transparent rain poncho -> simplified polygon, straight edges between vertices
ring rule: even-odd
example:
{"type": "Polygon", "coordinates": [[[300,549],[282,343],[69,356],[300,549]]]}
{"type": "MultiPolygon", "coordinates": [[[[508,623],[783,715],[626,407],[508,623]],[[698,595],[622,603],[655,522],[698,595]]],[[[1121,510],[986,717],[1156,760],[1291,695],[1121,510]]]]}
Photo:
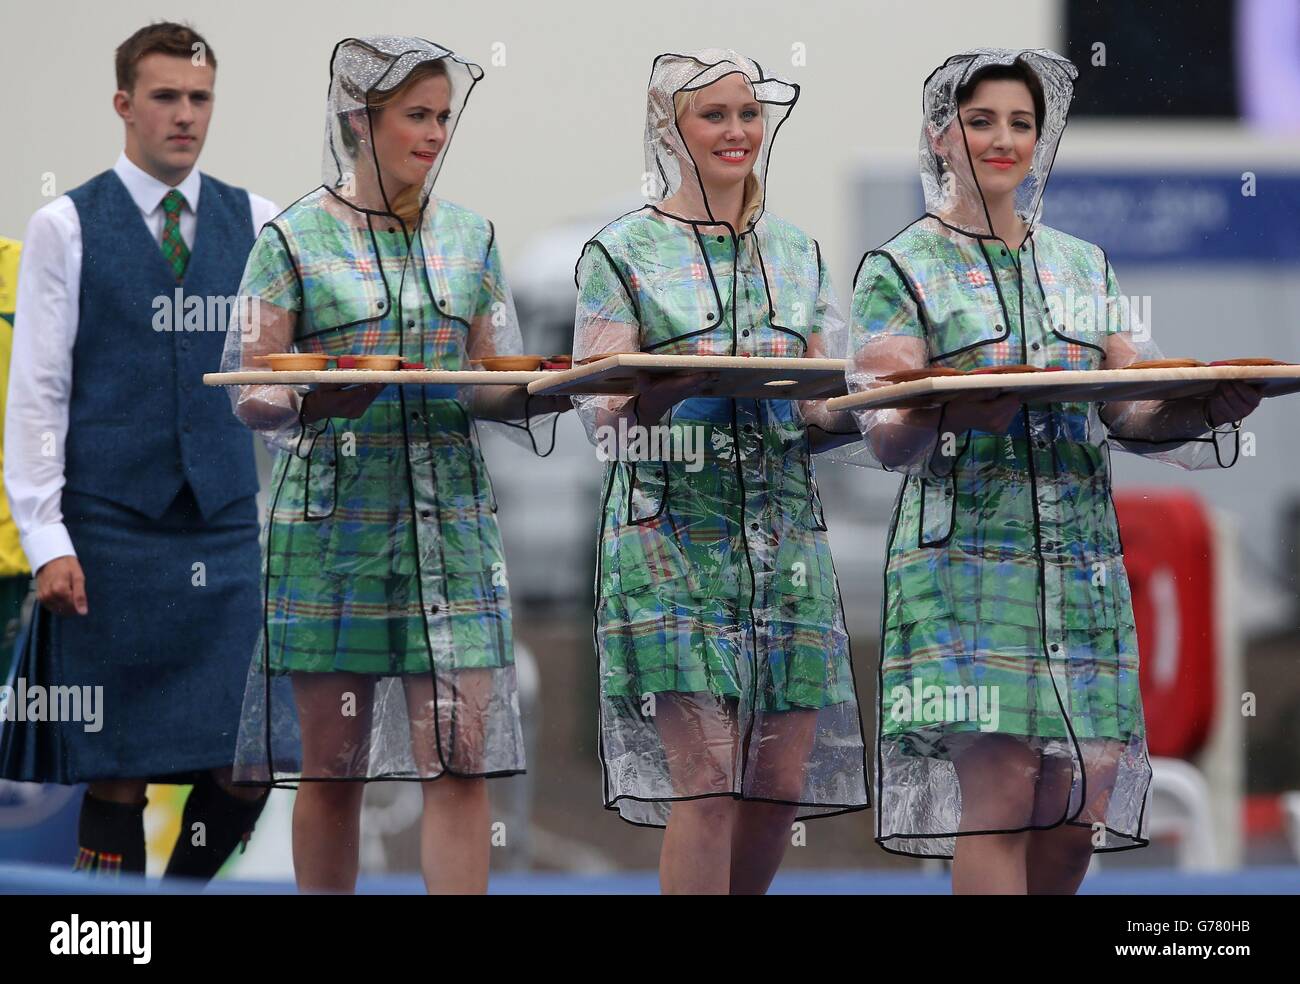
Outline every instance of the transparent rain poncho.
{"type": "MultiPolygon", "coordinates": [[[[476,416],[508,417],[517,407],[500,402],[507,390],[387,385],[359,416],[308,422],[302,404],[309,387],[253,385],[230,389],[235,414],[275,451],[264,547],[265,623],[251,668],[236,756],[236,780],[276,784],[319,779],[413,779],[512,774],[524,768],[514,665],[508,585],[490,478],[478,446],[476,416]]],[[[332,53],[322,183],[262,229],[246,267],[235,326],[227,341],[222,369],[263,369],[256,356],[291,351],[345,355],[396,355],[430,369],[468,369],[473,358],[522,352],[520,332],[489,221],[430,192],[480,68],[437,45],[418,38],[379,37],[342,40],[332,53]]],[[[507,420],[528,435],[527,419],[507,420]]]]}
{"type": "MultiPolygon", "coordinates": [[[[846,458],[905,474],[892,517],[885,576],[878,720],[878,842],[898,853],[951,858],[959,834],[1072,826],[1099,851],[1141,846],[1150,775],[1138,681],[1137,638],[1110,488],[1109,449],[1120,448],[1190,468],[1232,464],[1236,451],[1209,430],[1198,401],[1143,401],[1103,405],[1084,403],[1023,406],[1007,434],[952,432],[945,409],[854,411],[863,439],[846,458]]],[[[1160,353],[1120,290],[1102,249],[1039,223],[1043,193],[1068,115],[1076,70],[1053,52],[982,49],[951,57],[925,82],[920,159],[927,214],[864,258],[858,270],[850,320],[849,388],[853,393],[883,384],[885,374],[937,366],[963,369],[1019,364],[1074,369],[1118,368],[1160,353]],[[958,109],[958,91],[981,69],[1020,63],[1040,82],[1044,102],[1030,169],[1014,192],[1015,210],[1029,230],[1019,249],[993,235],[991,212],[969,156],[969,136],[958,109]]]]}
{"type": "MultiPolygon", "coordinates": [[[[692,396],[678,403],[660,420],[638,419],[638,397],[592,396],[574,400],[606,470],[602,485],[594,629],[600,672],[600,727],[605,805],[635,824],[664,825],[674,801],[720,795],[787,804],[804,817],[866,806],[863,740],[847,639],[804,418],[819,405],[692,396]]],[[[645,150],[651,203],[608,224],[586,245],[578,265],[574,358],[612,352],[778,356],[843,355],[846,331],[816,241],[764,210],[763,187],[772,141],[797,99],[797,86],[765,75],[756,63],[730,50],[658,56],[650,78],[645,150]],[[710,86],[738,78],[745,82],[736,101],[762,121],[762,141],[748,149],[755,159],[740,230],[715,213],[696,163],[678,127],[678,114],[706,110],[720,90],[710,86]]]]}

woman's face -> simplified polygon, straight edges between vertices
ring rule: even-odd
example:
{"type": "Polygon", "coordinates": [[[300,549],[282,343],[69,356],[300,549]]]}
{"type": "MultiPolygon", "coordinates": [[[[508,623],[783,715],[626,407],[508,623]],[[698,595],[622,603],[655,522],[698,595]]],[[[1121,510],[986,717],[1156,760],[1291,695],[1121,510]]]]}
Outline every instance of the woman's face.
{"type": "Polygon", "coordinates": [[[698,169],[705,187],[720,188],[743,182],[753,170],[756,156],[762,144],[764,133],[763,113],[746,78],[739,74],[731,74],[695,92],[693,105],[688,104],[676,124],[698,169]]]}
{"type": "MultiPolygon", "coordinates": [[[[999,196],[1013,193],[1024,179],[1031,165],[1037,136],[1033,98],[1027,86],[1019,80],[985,80],[976,87],[969,101],[958,107],[974,173],[985,196],[999,196]]],[[[958,142],[962,134],[955,126],[949,131],[958,142]]]]}
{"type": "Polygon", "coordinates": [[[374,142],[385,193],[390,199],[407,187],[422,184],[446,142],[446,125],[450,117],[451,87],[446,76],[429,76],[411,85],[395,100],[374,115],[374,142]]]}

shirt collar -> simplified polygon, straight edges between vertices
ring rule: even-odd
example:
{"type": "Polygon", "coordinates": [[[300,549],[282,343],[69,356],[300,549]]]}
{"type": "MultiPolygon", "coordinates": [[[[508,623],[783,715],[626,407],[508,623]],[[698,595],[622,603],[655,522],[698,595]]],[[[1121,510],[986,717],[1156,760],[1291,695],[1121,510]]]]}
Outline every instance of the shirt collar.
{"type": "MultiPolygon", "coordinates": [[[[147,215],[156,210],[171,187],[138,167],[122,152],[114,166],[114,171],[123,183],[138,208],[147,215]]],[[[184,195],[188,208],[197,215],[201,181],[198,169],[194,168],[176,188],[184,195]]]]}

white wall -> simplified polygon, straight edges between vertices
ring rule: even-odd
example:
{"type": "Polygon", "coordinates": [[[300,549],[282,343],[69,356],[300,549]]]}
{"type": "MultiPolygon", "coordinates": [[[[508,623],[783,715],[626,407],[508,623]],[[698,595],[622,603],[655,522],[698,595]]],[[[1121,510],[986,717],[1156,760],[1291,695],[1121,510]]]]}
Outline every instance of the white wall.
{"type": "Polygon", "coordinates": [[[1062,32],[1057,2],[849,2],[845,0],[656,0],[633,4],[604,0],[553,3],[385,0],[382,4],[315,2],[112,2],[5,0],[0,17],[7,95],[0,234],[20,238],[29,215],[42,204],[41,176],[52,172],[60,194],[111,165],[121,145],[121,125],[112,110],[114,47],[136,29],[155,18],[189,21],[209,40],[219,60],[216,113],[201,167],[286,205],[318,182],[328,59],[334,43],[344,36],[393,32],[423,35],[481,62],[486,69],[439,180],[439,192],[495,219],[508,270],[527,239],[572,215],[604,214],[640,189],[645,86],[654,54],[713,45],[734,46],[803,86],[803,97],[776,146],[769,189],[771,208],[819,238],[842,290],[858,258],[848,255],[852,217],[844,202],[853,162],[863,154],[915,147],[921,82],[948,54],[976,44],[1059,46],[1062,32]],[[790,65],[795,42],[806,45],[806,67],[790,65]],[[490,64],[496,42],[504,44],[505,66],[490,64]]]}

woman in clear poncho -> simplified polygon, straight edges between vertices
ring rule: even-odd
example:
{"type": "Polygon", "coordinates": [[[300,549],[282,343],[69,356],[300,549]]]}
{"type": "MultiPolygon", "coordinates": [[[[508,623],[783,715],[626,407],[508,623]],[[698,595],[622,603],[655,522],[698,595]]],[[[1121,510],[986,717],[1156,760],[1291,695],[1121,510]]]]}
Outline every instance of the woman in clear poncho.
{"type": "MultiPolygon", "coordinates": [[[[858,411],[864,461],[905,474],[891,522],[883,606],[878,728],[878,843],[897,854],[954,858],[953,883],[956,892],[1074,892],[1094,852],[1144,846],[1145,806],[1150,778],[1139,689],[1136,632],[1110,487],[1110,447],[1194,468],[1234,463],[1231,433],[1260,399],[1253,389],[1232,384],[1207,399],[1021,406],[1014,398],[949,403],[941,409],[858,411]]],[[[1132,318],[1102,249],[1038,223],[1041,197],[1066,121],[1076,71],[1051,51],[981,50],[950,57],[925,83],[921,162],[927,213],[863,260],[856,279],[851,316],[850,390],[868,389],[889,373],[938,365],[963,369],[1015,364],[1076,369],[1117,368],[1159,355],[1147,331],[1132,318]]]]}
{"type": "MultiPolygon", "coordinates": [[[[789,842],[791,820],[865,807],[864,749],[846,633],[811,460],[822,404],[702,397],[711,378],[694,374],[668,382],[645,380],[636,397],[582,397],[574,400],[591,436],[608,462],[603,483],[596,584],[595,638],[600,670],[600,727],[605,805],[636,825],[667,826],[660,871],[665,892],[765,892],[789,842]],[[650,460],[617,437],[655,426],[685,452],[650,460]]],[[[816,241],[764,210],[763,185],[772,139],[797,98],[797,86],[765,76],[757,64],[730,50],[657,57],[649,85],[646,139],[647,178],[657,185],[652,203],[611,222],[587,244],[579,262],[574,358],[613,352],[774,356],[834,356],[843,354],[843,324],[816,241]]]]}
{"type": "MultiPolygon", "coordinates": [[[[294,859],[298,885],[305,890],[351,891],[357,877],[359,808],[366,780],[421,780],[424,797],[421,862],[429,890],[480,891],[486,887],[490,828],[485,777],[515,774],[524,769],[505,566],[489,478],[476,439],[474,416],[527,425],[527,413],[563,408],[563,401],[529,401],[518,390],[426,387],[256,385],[231,390],[236,415],[276,449],[265,543],[265,625],[250,675],[236,757],[237,781],[298,786],[294,815],[294,859]]],[[[340,41],[332,57],[322,184],[262,229],[244,271],[237,328],[227,341],[223,369],[257,369],[259,355],[293,350],[338,355],[385,354],[438,369],[467,369],[472,358],[521,352],[520,334],[489,221],[430,192],[478,67],[423,39],[380,37],[340,41]]]]}

